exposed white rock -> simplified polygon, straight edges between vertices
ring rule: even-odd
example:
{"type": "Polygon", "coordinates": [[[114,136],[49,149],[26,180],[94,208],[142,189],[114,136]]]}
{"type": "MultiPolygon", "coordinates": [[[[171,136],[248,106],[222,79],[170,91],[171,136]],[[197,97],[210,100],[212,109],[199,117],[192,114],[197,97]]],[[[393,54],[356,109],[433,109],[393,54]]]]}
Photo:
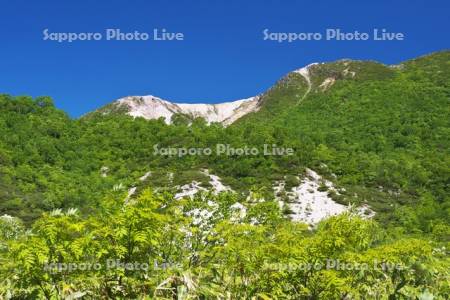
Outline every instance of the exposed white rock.
{"type": "Polygon", "coordinates": [[[307,176],[312,178],[314,181],[318,181],[322,179],[322,177],[316,172],[308,168],[306,168],[306,174],[307,176]]]}
{"type": "Polygon", "coordinates": [[[149,171],[144,174],[144,175],[139,178],[140,181],[144,181],[152,174],[151,171],[149,171]]]}
{"type": "Polygon", "coordinates": [[[242,101],[237,109],[236,109],[231,113],[229,117],[225,118],[221,123],[225,126],[227,126],[233,123],[237,120],[245,115],[253,112],[257,112],[259,110],[261,102],[261,98],[260,96],[256,96],[242,101]]]}
{"type": "Polygon", "coordinates": [[[352,78],[355,77],[356,73],[353,71],[349,71],[349,68],[345,68],[347,69],[344,69],[342,73],[343,73],[344,76],[347,76],[349,73],[352,78]]]}
{"type": "Polygon", "coordinates": [[[210,174],[209,176],[211,180],[210,183],[212,185],[213,189],[216,194],[225,191],[230,191],[231,189],[230,187],[223,185],[223,184],[218,176],[210,174]]]}
{"type": "Polygon", "coordinates": [[[227,191],[231,191],[233,190],[229,187],[224,185],[221,181],[220,177],[209,173],[209,170],[206,169],[202,172],[210,178],[210,180],[209,182],[212,187],[213,192],[214,194],[218,194],[221,192],[227,191]]]}
{"type": "Polygon", "coordinates": [[[357,214],[363,218],[369,219],[374,217],[376,213],[366,204],[365,204],[356,208],[356,210],[357,214]]]}
{"type": "Polygon", "coordinates": [[[304,67],[293,71],[295,73],[297,73],[304,77],[304,78],[306,81],[308,86],[306,91],[302,97],[297,101],[297,105],[301,103],[311,91],[312,85],[310,77],[310,72],[309,70],[311,66],[319,64],[317,63],[313,63],[304,67]]]}
{"type": "Polygon", "coordinates": [[[310,70],[310,66],[311,67],[318,64],[319,63],[312,63],[308,65],[299,69],[292,71],[295,73],[297,73],[303,76],[310,86],[311,84],[309,68],[310,70]]]}
{"type": "MultiPolygon", "coordinates": [[[[291,211],[290,218],[294,221],[298,221],[306,223],[313,227],[322,220],[331,216],[340,214],[349,210],[349,207],[336,202],[328,195],[328,191],[320,191],[319,188],[321,184],[325,185],[328,189],[340,194],[334,186],[332,182],[324,179],[314,171],[310,169],[306,169],[306,176],[302,180],[299,186],[293,187],[291,191],[286,191],[286,195],[288,198],[288,203],[286,203],[280,198],[280,194],[285,188],[285,183],[282,181],[277,182],[273,188],[275,196],[281,207],[288,206],[291,211]]],[[[375,213],[366,205],[364,205],[356,209],[356,210],[359,215],[369,218],[373,217],[375,213]]]]}
{"type": "Polygon", "coordinates": [[[336,194],[339,194],[339,192],[334,186],[332,182],[326,179],[325,179],[316,172],[308,168],[306,168],[306,173],[307,177],[314,179],[312,180],[318,183],[323,183],[328,189],[329,190],[336,192],[336,194]]]}
{"type": "Polygon", "coordinates": [[[202,187],[201,187],[199,182],[194,181],[189,184],[186,184],[180,187],[181,191],[175,194],[174,198],[176,199],[180,199],[186,197],[192,197],[200,191],[206,191],[206,189],[202,187]]]}
{"type": "MultiPolygon", "coordinates": [[[[189,184],[184,185],[179,188],[181,191],[174,195],[175,199],[179,199],[185,197],[192,197],[196,194],[201,191],[208,191],[208,189],[201,187],[199,182],[194,181],[189,184]]],[[[210,178],[209,184],[212,186],[211,191],[216,195],[221,192],[230,191],[234,191],[229,187],[224,185],[221,181],[220,177],[209,173],[209,170],[205,169],[201,171],[210,178]]]]}
{"type": "Polygon", "coordinates": [[[207,123],[218,122],[227,125],[232,123],[241,117],[249,113],[259,110],[261,97],[257,96],[230,102],[215,104],[197,104],[175,103],[150,95],[146,96],[130,96],[120,99],[115,102],[119,107],[124,106],[127,108],[127,114],[134,117],[142,117],[146,119],[157,119],[162,117],[168,125],[171,123],[172,115],[179,113],[188,115],[194,117],[200,117],[205,119],[207,123]]]}
{"type": "Polygon", "coordinates": [[[307,172],[308,176],[304,178],[300,185],[292,189],[293,197],[289,199],[294,203],[290,203],[290,209],[294,212],[291,216],[292,220],[297,221],[301,221],[311,225],[315,225],[323,219],[335,215],[337,215],[346,211],[346,206],[334,202],[328,195],[328,191],[319,191],[321,177],[313,171],[308,169],[307,172]]]}
{"type": "Polygon", "coordinates": [[[335,78],[331,77],[330,78],[326,78],[319,86],[319,88],[321,88],[323,92],[324,91],[331,87],[335,82],[335,78]]]}

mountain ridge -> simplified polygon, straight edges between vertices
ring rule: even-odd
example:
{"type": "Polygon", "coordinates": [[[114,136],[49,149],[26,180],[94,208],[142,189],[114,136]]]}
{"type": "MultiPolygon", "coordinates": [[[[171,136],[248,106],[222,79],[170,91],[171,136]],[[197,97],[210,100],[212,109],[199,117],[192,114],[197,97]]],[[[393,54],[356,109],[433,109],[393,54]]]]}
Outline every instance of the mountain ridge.
{"type": "MultiPolygon", "coordinates": [[[[262,97],[265,93],[251,97],[235,100],[217,103],[183,103],[166,100],[153,95],[137,96],[128,96],[120,98],[102,107],[95,111],[104,115],[117,112],[124,113],[133,117],[142,117],[149,120],[163,118],[166,124],[172,124],[171,118],[176,114],[186,115],[192,119],[199,117],[203,118],[209,124],[213,122],[218,122],[225,126],[230,125],[242,117],[248,114],[259,111],[263,101],[262,97]]],[[[284,76],[294,73],[300,74],[305,80],[308,85],[308,89],[303,96],[306,97],[312,86],[308,71],[310,67],[325,63],[311,63],[301,68],[295,69],[284,76]]]]}
{"type": "MultiPolygon", "coordinates": [[[[173,115],[178,114],[188,115],[193,118],[199,117],[204,118],[207,123],[218,122],[228,126],[240,117],[250,112],[254,112],[259,109],[260,97],[256,96],[244,99],[214,104],[198,103],[179,103],[168,101],[152,95],[144,96],[128,96],[117,100],[112,103],[118,110],[125,109],[127,114],[133,117],[142,117],[146,119],[154,119],[163,118],[167,124],[171,124],[173,115]]],[[[104,113],[109,113],[104,109],[99,109],[104,113]]]]}
{"type": "Polygon", "coordinates": [[[314,62],[293,70],[282,77],[271,87],[261,94],[251,97],[235,100],[216,103],[185,103],[167,100],[153,95],[133,95],[122,97],[98,109],[93,112],[99,112],[104,115],[111,113],[117,113],[126,114],[135,118],[142,117],[149,120],[163,118],[166,124],[172,124],[172,116],[179,114],[183,115],[192,120],[198,117],[202,118],[209,124],[215,122],[228,126],[246,115],[254,112],[258,112],[264,103],[264,96],[280,83],[293,74],[299,74],[307,87],[295,104],[297,106],[306,98],[313,88],[319,87],[323,92],[331,87],[337,79],[351,78],[355,77],[356,72],[348,69],[351,64],[375,64],[388,68],[388,66],[378,62],[370,60],[365,61],[348,59],[341,59],[330,62],[314,62]],[[342,64],[347,67],[342,70],[340,75],[336,75],[336,71],[331,72],[327,77],[321,79],[321,83],[317,83],[314,77],[322,77],[316,75],[318,68],[326,69],[337,64],[342,64]]]}
{"type": "MultiPolygon", "coordinates": [[[[215,122],[228,126],[250,113],[258,112],[264,104],[264,96],[280,83],[293,74],[298,74],[305,81],[306,89],[298,98],[295,105],[299,105],[314,88],[324,92],[334,85],[337,80],[344,79],[354,79],[358,71],[364,72],[365,66],[373,65],[386,74],[397,69],[402,70],[433,57],[438,57],[449,52],[447,49],[427,54],[395,64],[386,64],[373,60],[364,60],[345,58],[332,61],[311,63],[299,68],[295,69],[283,76],[273,85],[264,92],[256,96],[216,103],[204,103],[198,102],[186,103],[164,99],[153,95],[130,95],[120,98],[85,115],[86,116],[98,112],[104,115],[111,113],[127,114],[135,118],[142,117],[149,120],[163,118],[166,124],[172,124],[172,116],[180,114],[191,120],[201,116],[208,124],[215,122]]],[[[368,77],[379,78],[384,77],[376,72],[368,77]]]]}

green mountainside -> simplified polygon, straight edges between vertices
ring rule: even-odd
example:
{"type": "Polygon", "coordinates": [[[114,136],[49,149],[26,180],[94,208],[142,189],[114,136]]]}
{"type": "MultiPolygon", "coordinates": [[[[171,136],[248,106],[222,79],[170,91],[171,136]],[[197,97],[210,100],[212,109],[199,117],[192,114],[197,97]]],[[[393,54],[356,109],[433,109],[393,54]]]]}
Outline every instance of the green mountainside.
{"type": "Polygon", "coordinates": [[[207,124],[204,119],[175,115],[170,126],[163,121],[132,117],[112,104],[89,114],[79,119],[72,119],[56,108],[49,97],[30,98],[0,95],[0,217],[0,299],[79,298],[154,299],[447,299],[450,295],[449,279],[450,205],[449,193],[450,171],[450,51],[441,51],[393,66],[367,61],[344,60],[313,65],[286,75],[260,97],[260,108],[226,127],[218,123],[207,124]],[[291,221],[295,202],[284,192],[274,193],[275,184],[284,182],[286,192],[313,177],[320,174],[317,184],[336,204],[353,207],[349,212],[328,218],[313,226],[291,221]],[[93,270],[89,272],[44,269],[50,263],[86,262],[103,264],[112,258],[127,262],[149,263],[152,272],[134,271],[121,268],[93,270]],[[215,149],[217,144],[260,149],[257,155],[201,155],[169,156],[155,153],[155,147],[215,149]],[[304,269],[297,267],[303,263],[322,262],[328,259],[370,264],[368,270],[304,269]],[[203,192],[193,197],[176,197],[182,186],[197,182],[203,192]],[[263,155],[264,144],[293,149],[293,155],[263,155]],[[213,193],[210,173],[219,176],[224,185],[235,192],[213,193]],[[359,207],[369,207],[375,216],[367,219],[353,210],[359,207]],[[399,269],[384,268],[372,261],[398,263],[399,269]],[[155,268],[155,264],[167,264],[167,268],[155,268]]]}

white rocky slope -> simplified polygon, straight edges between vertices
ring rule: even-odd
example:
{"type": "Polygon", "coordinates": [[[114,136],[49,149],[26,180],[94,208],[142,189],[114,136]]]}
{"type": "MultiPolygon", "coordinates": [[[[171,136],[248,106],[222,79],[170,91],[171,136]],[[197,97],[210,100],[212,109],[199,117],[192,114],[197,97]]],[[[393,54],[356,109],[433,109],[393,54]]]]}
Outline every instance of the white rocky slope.
{"type": "MultiPolygon", "coordinates": [[[[328,190],[339,194],[339,191],[334,187],[333,183],[323,178],[314,171],[310,169],[306,169],[306,175],[301,181],[300,185],[293,187],[291,191],[285,191],[285,181],[277,182],[274,188],[275,197],[277,198],[281,207],[287,206],[290,211],[290,218],[294,221],[300,221],[306,223],[312,228],[323,219],[349,211],[351,207],[340,204],[334,201],[328,194],[328,190]],[[283,191],[287,194],[288,201],[284,202],[279,196],[283,191]],[[327,187],[327,191],[321,191],[319,187],[322,184],[327,187]]],[[[374,216],[374,212],[366,205],[356,208],[356,212],[363,217],[370,218],[374,216]]]]}
{"type": "MultiPolygon", "coordinates": [[[[341,191],[345,191],[345,189],[337,189],[331,181],[325,179],[313,170],[306,168],[306,174],[302,178],[299,185],[293,187],[289,192],[285,187],[285,180],[277,181],[273,187],[275,199],[279,202],[280,209],[284,209],[288,208],[288,215],[291,220],[308,224],[310,228],[313,228],[323,219],[346,212],[351,211],[359,215],[364,218],[372,218],[376,213],[366,204],[358,207],[346,206],[335,202],[330,196],[328,192],[331,191],[339,195],[341,191]],[[321,189],[320,186],[325,186],[326,190],[321,189]]],[[[199,192],[212,192],[216,194],[223,192],[234,192],[230,187],[223,184],[218,176],[210,173],[208,169],[203,169],[201,172],[209,177],[210,189],[202,187],[200,182],[195,181],[181,186],[176,186],[178,191],[174,196],[175,199],[192,198],[199,192]]],[[[237,202],[229,207],[232,213],[231,221],[236,222],[241,222],[247,213],[247,206],[260,202],[264,202],[266,199],[252,199],[251,192],[246,200],[245,205],[237,202]]],[[[208,209],[195,209],[188,212],[188,215],[193,217],[195,225],[202,224],[211,218],[218,205],[214,201],[208,200],[208,209]]],[[[137,188],[133,186],[128,191],[125,201],[127,205],[131,198],[136,192],[137,188]]],[[[145,181],[153,173],[149,171],[139,178],[139,181],[145,181]]],[[[123,185],[120,184],[114,187],[114,190],[124,189],[123,185]]],[[[255,221],[251,224],[256,224],[259,222],[255,221]]]]}
{"type": "MultiPolygon", "coordinates": [[[[196,181],[192,181],[191,183],[183,185],[184,186],[179,187],[179,192],[173,198],[178,199],[185,197],[192,197],[196,194],[201,191],[208,191],[208,189],[201,187],[200,183],[196,181]]],[[[215,194],[226,191],[234,191],[229,187],[222,183],[220,177],[209,173],[209,170],[205,169],[201,171],[210,178],[209,184],[212,186],[211,191],[215,194]]]]}
{"type": "Polygon", "coordinates": [[[148,96],[131,96],[119,99],[115,103],[119,108],[126,107],[128,115],[135,117],[142,117],[146,119],[157,119],[163,117],[166,123],[170,124],[172,115],[179,113],[194,117],[203,117],[208,123],[219,122],[225,125],[229,125],[241,117],[249,113],[259,110],[260,104],[260,97],[256,96],[231,102],[216,104],[189,104],[175,103],[150,95],[148,96]]]}

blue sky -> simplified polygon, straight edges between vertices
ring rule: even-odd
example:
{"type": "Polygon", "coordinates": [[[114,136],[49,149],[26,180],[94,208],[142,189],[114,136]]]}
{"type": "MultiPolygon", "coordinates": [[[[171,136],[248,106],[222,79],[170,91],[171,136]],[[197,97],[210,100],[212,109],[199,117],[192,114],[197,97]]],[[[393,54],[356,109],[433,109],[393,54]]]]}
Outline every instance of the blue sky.
{"type": "Polygon", "coordinates": [[[0,0],[0,93],[37,96],[46,95],[53,97],[57,106],[76,117],[123,96],[152,94],[175,102],[199,102],[212,103],[249,97],[264,91],[287,72],[313,62],[331,61],[342,58],[369,59],[392,64],[434,51],[450,48],[449,30],[450,24],[448,1],[381,0],[375,1],[280,1],[188,0],[180,1],[170,0],[86,1],[46,1],[0,0]],[[64,43],[43,40],[43,31],[46,27],[51,32],[103,32],[108,28],[119,28],[122,32],[136,31],[152,33],[155,28],[184,34],[184,41],[91,41],[64,43]],[[404,41],[298,41],[290,43],[263,40],[263,30],[268,28],[270,32],[323,32],[328,28],[339,28],[345,32],[370,32],[375,28],[406,34],[404,41]]]}

